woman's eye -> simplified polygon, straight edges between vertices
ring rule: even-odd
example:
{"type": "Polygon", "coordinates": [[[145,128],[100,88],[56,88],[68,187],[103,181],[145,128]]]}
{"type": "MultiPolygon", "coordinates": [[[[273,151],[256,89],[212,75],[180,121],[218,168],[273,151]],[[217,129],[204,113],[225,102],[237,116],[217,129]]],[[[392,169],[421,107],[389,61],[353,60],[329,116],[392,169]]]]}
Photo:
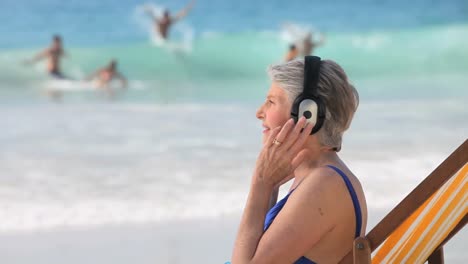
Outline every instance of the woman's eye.
{"type": "Polygon", "coordinates": [[[271,104],[273,104],[275,103],[271,100],[269,100],[267,101],[271,104]]]}

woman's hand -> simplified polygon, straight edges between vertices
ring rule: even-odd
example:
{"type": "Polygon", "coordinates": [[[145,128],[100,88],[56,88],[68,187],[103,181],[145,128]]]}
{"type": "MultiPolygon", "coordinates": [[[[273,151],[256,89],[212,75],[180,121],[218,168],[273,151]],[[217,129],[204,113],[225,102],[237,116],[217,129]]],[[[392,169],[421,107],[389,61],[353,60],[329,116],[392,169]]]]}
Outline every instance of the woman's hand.
{"type": "Polygon", "coordinates": [[[293,172],[303,161],[308,151],[303,147],[314,125],[306,123],[306,118],[301,117],[295,126],[293,120],[293,119],[288,120],[283,127],[277,127],[272,130],[257,159],[255,171],[253,180],[274,188],[277,188],[281,184],[286,182],[294,177],[293,172]]]}

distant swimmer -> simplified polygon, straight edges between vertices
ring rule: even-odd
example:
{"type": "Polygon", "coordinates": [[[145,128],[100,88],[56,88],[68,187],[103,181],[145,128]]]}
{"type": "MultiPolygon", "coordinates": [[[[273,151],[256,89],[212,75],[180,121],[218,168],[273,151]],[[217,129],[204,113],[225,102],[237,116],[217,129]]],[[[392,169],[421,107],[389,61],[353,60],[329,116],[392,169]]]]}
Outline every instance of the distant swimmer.
{"type": "Polygon", "coordinates": [[[321,34],[321,37],[319,41],[315,42],[313,40],[313,36],[311,32],[309,32],[305,37],[303,40],[302,47],[302,55],[305,56],[313,55],[315,48],[324,44],[325,38],[323,34],[321,34]]]}
{"type": "Polygon", "coordinates": [[[287,62],[292,60],[296,58],[297,57],[299,52],[296,46],[297,45],[292,44],[289,46],[289,50],[285,57],[285,61],[287,62]]]}
{"type": "Polygon", "coordinates": [[[98,89],[102,89],[106,91],[109,96],[113,97],[115,92],[111,89],[110,85],[113,80],[118,79],[121,83],[122,88],[127,88],[127,80],[122,74],[117,71],[117,60],[111,60],[111,62],[105,67],[99,69],[89,76],[88,76],[87,80],[96,80],[98,89]]]}
{"type": "Polygon", "coordinates": [[[63,74],[60,69],[60,60],[65,54],[62,43],[62,38],[58,35],[54,35],[52,43],[50,47],[37,54],[37,55],[30,60],[25,61],[26,64],[30,64],[35,63],[43,59],[47,59],[47,70],[50,75],[51,76],[58,79],[67,79],[63,74]]]}
{"type": "Polygon", "coordinates": [[[152,10],[148,9],[146,11],[148,15],[152,18],[155,28],[155,29],[163,39],[168,39],[169,30],[172,25],[176,22],[185,17],[192,8],[195,3],[195,1],[193,0],[182,10],[177,14],[175,16],[171,16],[169,10],[165,10],[162,18],[156,16],[152,10]]]}

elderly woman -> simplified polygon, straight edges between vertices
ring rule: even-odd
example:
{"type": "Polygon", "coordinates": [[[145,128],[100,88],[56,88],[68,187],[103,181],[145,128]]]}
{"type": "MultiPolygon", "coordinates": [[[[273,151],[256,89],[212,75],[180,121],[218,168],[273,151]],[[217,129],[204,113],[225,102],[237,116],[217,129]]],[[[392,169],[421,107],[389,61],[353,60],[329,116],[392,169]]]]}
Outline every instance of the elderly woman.
{"type": "Polygon", "coordinates": [[[352,247],[354,238],[364,234],[367,220],[367,209],[364,194],[359,180],[338,156],[342,143],[343,134],[349,126],[358,105],[358,93],[350,83],[343,69],[333,61],[327,60],[321,61],[319,57],[308,56],[304,59],[291,61],[283,64],[271,66],[268,71],[272,81],[266,100],[257,111],[256,115],[263,125],[263,147],[258,157],[252,178],[249,193],[235,243],[232,258],[232,264],[261,263],[308,263],[338,263],[352,247]],[[270,200],[276,201],[275,193],[281,185],[294,178],[288,194],[270,209],[270,200]]]}

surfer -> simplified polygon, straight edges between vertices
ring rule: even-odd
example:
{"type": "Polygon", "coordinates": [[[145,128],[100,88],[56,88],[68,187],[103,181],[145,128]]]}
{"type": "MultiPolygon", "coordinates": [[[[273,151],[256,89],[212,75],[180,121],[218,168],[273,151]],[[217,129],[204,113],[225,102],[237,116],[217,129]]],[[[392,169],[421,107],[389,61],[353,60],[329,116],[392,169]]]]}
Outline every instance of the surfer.
{"type": "Polygon", "coordinates": [[[155,29],[164,40],[168,39],[169,30],[172,25],[176,22],[185,17],[188,13],[193,7],[195,1],[193,0],[187,6],[174,16],[171,16],[169,10],[166,9],[163,13],[163,14],[162,18],[156,16],[154,12],[150,9],[146,9],[146,13],[150,16],[153,21],[155,29]]]}
{"type": "Polygon", "coordinates": [[[316,42],[314,40],[313,42],[313,37],[312,32],[310,32],[309,31],[303,40],[302,46],[302,50],[303,56],[313,55],[315,48],[319,46],[323,45],[323,44],[325,40],[325,38],[322,33],[321,36],[320,40],[316,42]]]}
{"type": "Polygon", "coordinates": [[[297,45],[292,44],[289,46],[289,50],[285,57],[285,61],[287,62],[292,60],[296,58],[298,54],[298,50],[296,46],[297,45]]]}
{"type": "Polygon", "coordinates": [[[99,69],[86,78],[87,81],[96,80],[97,82],[97,88],[102,89],[106,91],[110,97],[114,97],[114,92],[112,88],[111,90],[110,84],[114,79],[118,79],[121,83],[121,88],[127,88],[127,80],[121,73],[117,71],[117,60],[113,59],[108,65],[104,67],[99,69]]]}
{"type": "Polygon", "coordinates": [[[67,79],[63,74],[60,68],[60,60],[65,54],[63,47],[62,40],[59,35],[54,35],[51,46],[39,53],[31,59],[25,61],[25,64],[32,64],[37,62],[43,59],[47,59],[47,71],[51,77],[59,79],[67,79]]]}

